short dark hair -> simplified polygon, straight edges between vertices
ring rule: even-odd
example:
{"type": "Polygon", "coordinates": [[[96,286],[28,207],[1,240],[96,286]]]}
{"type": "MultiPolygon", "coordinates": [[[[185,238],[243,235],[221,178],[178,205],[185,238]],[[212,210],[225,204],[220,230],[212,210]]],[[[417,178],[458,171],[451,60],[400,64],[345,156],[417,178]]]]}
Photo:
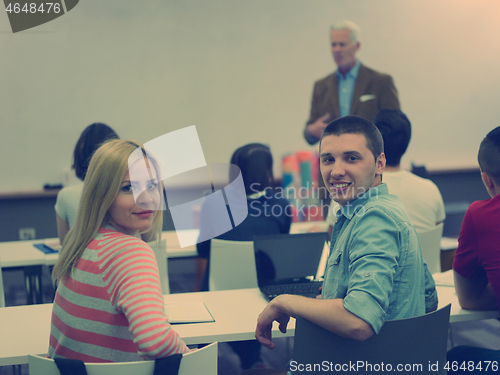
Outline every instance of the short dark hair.
{"type": "Polygon", "coordinates": [[[273,166],[273,159],[269,147],[263,144],[257,143],[251,143],[237,149],[233,154],[230,162],[240,168],[244,183],[246,194],[249,195],[256,192],[261,191],[269,187],[274,187],[273,166]]]}
{"type": "Polygon", "coordinates": [[[368,120],[359,116],[351,115],[339,118],[331,122],[325,127],[320,140],[320,153],[321,151],[321,143],[324,137],[331,135],[339,136],[343,134],[361,134],[365,136],[367,148],[371,151],[374,156],[375,160],[384,152],[384,144],[382,136],[376,126],[368,120]]]}
{"type": "Polygon", "coordinates": [[[374,124],[379,130],[382,136],[384,144],[384,151],[387,165],[392,166],[396,166],[400,164],[401,159],[408,147],[411,137],[411,124],[408,118],[404,113],[397,109],[384,109],[378,113],[374,120],[374,124]]]}
{"type": "Polygon", "coordinates": [[[497,185],[500,185],[500,126],[494,129],[488,133],[481,143],[479,148],[478,157],[478,162],[480,166],[481,171],[487,173],[493,180],[497,185]]]}
{"type": "Polygon", "coordinates": [[[73,163],[72,167],[75,171],[76,176],[83,181],[85,178],[89,164],[93,154],[99,147],[103,143],[111,139],[119,139],[117,133],[109,126],[103,123],[93,123],[85,128],[85,129],[81,134],[75,146],[73,157],[73,163]]]}

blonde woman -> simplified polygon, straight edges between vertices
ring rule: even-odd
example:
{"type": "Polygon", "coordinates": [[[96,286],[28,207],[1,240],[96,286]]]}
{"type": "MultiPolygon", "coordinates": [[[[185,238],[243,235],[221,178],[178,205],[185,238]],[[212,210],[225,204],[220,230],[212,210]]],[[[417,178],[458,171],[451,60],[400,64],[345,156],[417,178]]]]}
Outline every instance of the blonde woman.
{"type": "Polygon", "coordinates": [[[48,356],[78,359],[88,362],[105,362],[132,361],[162,357],[177,353],[186,353],[190,351],[169,324],[165,315],[156,259],[152,249],[138,237],[141,236],[147,241],[157,240],[162,230],[162,189],[156,161],[146,152],[140,143],[121,140],[111,140],[98,149],[91,160],[86,176],[78,214],[75,223],[66,236],[59,259],[53,270],[53,276],[59,283],[54,302],[48,356]]]}

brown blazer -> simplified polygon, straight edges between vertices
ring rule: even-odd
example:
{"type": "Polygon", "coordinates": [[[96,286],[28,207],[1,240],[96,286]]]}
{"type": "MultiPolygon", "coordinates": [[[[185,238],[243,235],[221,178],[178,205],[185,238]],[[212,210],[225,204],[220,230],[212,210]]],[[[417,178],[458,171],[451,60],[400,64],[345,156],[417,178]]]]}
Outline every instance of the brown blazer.
{"type": "MultiPolygon", "coordinates": [[[[356,80],[351,103],[350,114],[360,116],[372,121],[381,109],[400,109],[400,105],[397,90],[391,76],[386,74],[380,73],[361,64],[358,73],[356,80]]],[[[316,82],[314,88],[312,100],[310,117],[306,124],[306,126],[325,114],[330,113],[330,122],[340,117],[337,76],[335,72],[316,82]]]]}
{"type": "MultiPolygon", "coordinates": [[[[356,80],[351,103],[350,114],[360,116],[372,121],[381,109],[400,109],[400,105],[397,90],[391,76],[386,74],[380,73],[361,64],[358,73],[356,80]]],[[[337,119],[340,115],[337,76],[335,71],[334,73],[316,82],[314,88],[312,100],[310,117],[306,124],[305,133],[308,125],[326,113],[330,114],[329,122],[337,119]]],[[[325,205],[331,199],[324,189],[324,183],[320,172],[318,172],[318,180],[319,196],[325,205]]],[[[318,141],[311,142],[307,137],[305,137],[309,144],[314,144],[318,141]]],[[[323,210],[326,218],[327,208],[323,210]]]]}

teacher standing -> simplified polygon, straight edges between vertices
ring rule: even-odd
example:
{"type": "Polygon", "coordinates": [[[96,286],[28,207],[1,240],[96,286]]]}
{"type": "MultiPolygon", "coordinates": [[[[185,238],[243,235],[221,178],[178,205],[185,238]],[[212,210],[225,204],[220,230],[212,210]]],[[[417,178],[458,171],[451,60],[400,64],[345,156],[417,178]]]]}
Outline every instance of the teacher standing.
{"type": "MultiPolygon", "coordinates": [[[[308,143],[312,145],[318,142],[326,125],[337,118],[349,115],[355,115],[363,117],[372,122],[381,109],[400,109],[397,89],[391,76],[374,70],[362,64],[356,55],[360,48],[358,37],[360,29],[354,22],[343,20],[333,24],[330,31],[331,51],[337,68],[335,72],[316,82],[314,86],[309,119],[304,130],[304,136],[308,143]]],[[[329,200],[328,194],[320,188],[319,197],[324,201],[329,200]]],[[[319,173],[318,187],[325,187],[319,173]]]]}

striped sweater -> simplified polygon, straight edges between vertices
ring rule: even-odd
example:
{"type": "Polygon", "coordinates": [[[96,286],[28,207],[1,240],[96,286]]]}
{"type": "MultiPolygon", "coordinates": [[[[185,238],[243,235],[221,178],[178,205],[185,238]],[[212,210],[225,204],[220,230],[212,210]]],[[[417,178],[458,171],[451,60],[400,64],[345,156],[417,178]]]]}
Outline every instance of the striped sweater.
{"type": "Polygon", "coordinates": [[[76,265],[74,272],[59,283],[53,306],[48,357],[62,357],[82,360],[86,362],[113,362],[134,361],[167,356],[171,354],[189,352],[189,350],[167,321],[155,255],[151,248],[139,239],[119,232],[108,226],[100,229],[95,239],[90,242],[76,265]]]}

